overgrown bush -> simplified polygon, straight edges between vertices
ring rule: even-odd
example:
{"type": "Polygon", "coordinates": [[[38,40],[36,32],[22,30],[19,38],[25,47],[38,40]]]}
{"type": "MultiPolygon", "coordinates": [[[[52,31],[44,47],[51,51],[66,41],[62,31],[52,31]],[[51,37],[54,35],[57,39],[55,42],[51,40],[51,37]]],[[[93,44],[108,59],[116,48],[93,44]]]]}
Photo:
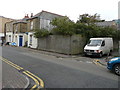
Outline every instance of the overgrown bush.
{"type": "Polygon", "coordinates": [[[43,37],[49,36],[48,35],[50,34],[48,30],[44,29],[35,29],[34,32],[35,30],[34,37],[38,38],[43,37]]]}
{"type": "Polygon", "coordinates": [[[53,19],[51,23],[54,27],[51,32],[52,34],[63,35],[71,35],[75,34],[75,30],[74,25],[75,23],[71,21],[68,17],[59,17],[61,18],[57,18],[53,19]]]}

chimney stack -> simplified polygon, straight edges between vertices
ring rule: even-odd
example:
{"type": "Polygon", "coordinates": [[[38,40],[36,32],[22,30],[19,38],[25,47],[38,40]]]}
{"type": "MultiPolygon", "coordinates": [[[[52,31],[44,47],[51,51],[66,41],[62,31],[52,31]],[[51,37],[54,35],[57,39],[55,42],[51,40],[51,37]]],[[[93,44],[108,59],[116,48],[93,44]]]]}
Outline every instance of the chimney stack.
{"type": "Polygon", "coordinates": [[[31,13],[31,17],[33,17],[33,13],[31,13]]]}
{"type": "Polygon", "coordinates": [[[26,18],[29,18],[29,15],[27,14],[26,18]]]}
{"type": "Polygon", "coordinates": [[[28,14],[26,15],[25,16],[24,18],[29,18],[28,14]]]}

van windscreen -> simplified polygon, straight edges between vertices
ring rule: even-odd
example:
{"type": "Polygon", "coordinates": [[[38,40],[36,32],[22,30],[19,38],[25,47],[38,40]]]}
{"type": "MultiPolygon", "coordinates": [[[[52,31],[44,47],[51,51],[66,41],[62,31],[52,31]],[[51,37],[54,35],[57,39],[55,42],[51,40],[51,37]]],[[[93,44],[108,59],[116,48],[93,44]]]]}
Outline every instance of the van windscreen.
{"type": "Polygon", "coordinates": [[[102,41],[103,40],[90,40],[87,45],[90,46],[100,46],[102,41]]]}

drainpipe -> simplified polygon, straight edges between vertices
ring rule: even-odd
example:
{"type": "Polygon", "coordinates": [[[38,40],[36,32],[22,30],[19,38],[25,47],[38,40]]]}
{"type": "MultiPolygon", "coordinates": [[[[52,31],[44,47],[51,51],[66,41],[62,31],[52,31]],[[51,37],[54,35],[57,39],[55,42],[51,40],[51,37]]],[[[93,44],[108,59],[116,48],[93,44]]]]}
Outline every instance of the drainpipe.
{"type": "Polygon", "coordinates": [[[4,38],[5,38],[4,42],[6,42],[6,23],[4,26],[4,38]]]}

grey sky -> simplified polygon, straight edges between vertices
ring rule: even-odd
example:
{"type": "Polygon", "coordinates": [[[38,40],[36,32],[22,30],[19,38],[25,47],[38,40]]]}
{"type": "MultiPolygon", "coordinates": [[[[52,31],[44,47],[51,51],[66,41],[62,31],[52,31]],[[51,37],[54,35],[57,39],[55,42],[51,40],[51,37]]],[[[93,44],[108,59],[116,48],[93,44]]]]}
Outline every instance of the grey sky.
{"type": "Polygon", "coordinates": [[[120,0],[0,0],[0,15],[3,16],[10,18],[19,19],[23,18],[25,14],[29,14],[31,13],[36,14],[40,12],[43,10],[55,13],[62,15],[66,15],[72,20],[76,21],[79,16],[80,15],[85,13],[92,14],[92,15],[96,13],[100,14],[101,18],[101,19],[110,20],[117,19],[118,17],[118,1],[120,0]]]}

